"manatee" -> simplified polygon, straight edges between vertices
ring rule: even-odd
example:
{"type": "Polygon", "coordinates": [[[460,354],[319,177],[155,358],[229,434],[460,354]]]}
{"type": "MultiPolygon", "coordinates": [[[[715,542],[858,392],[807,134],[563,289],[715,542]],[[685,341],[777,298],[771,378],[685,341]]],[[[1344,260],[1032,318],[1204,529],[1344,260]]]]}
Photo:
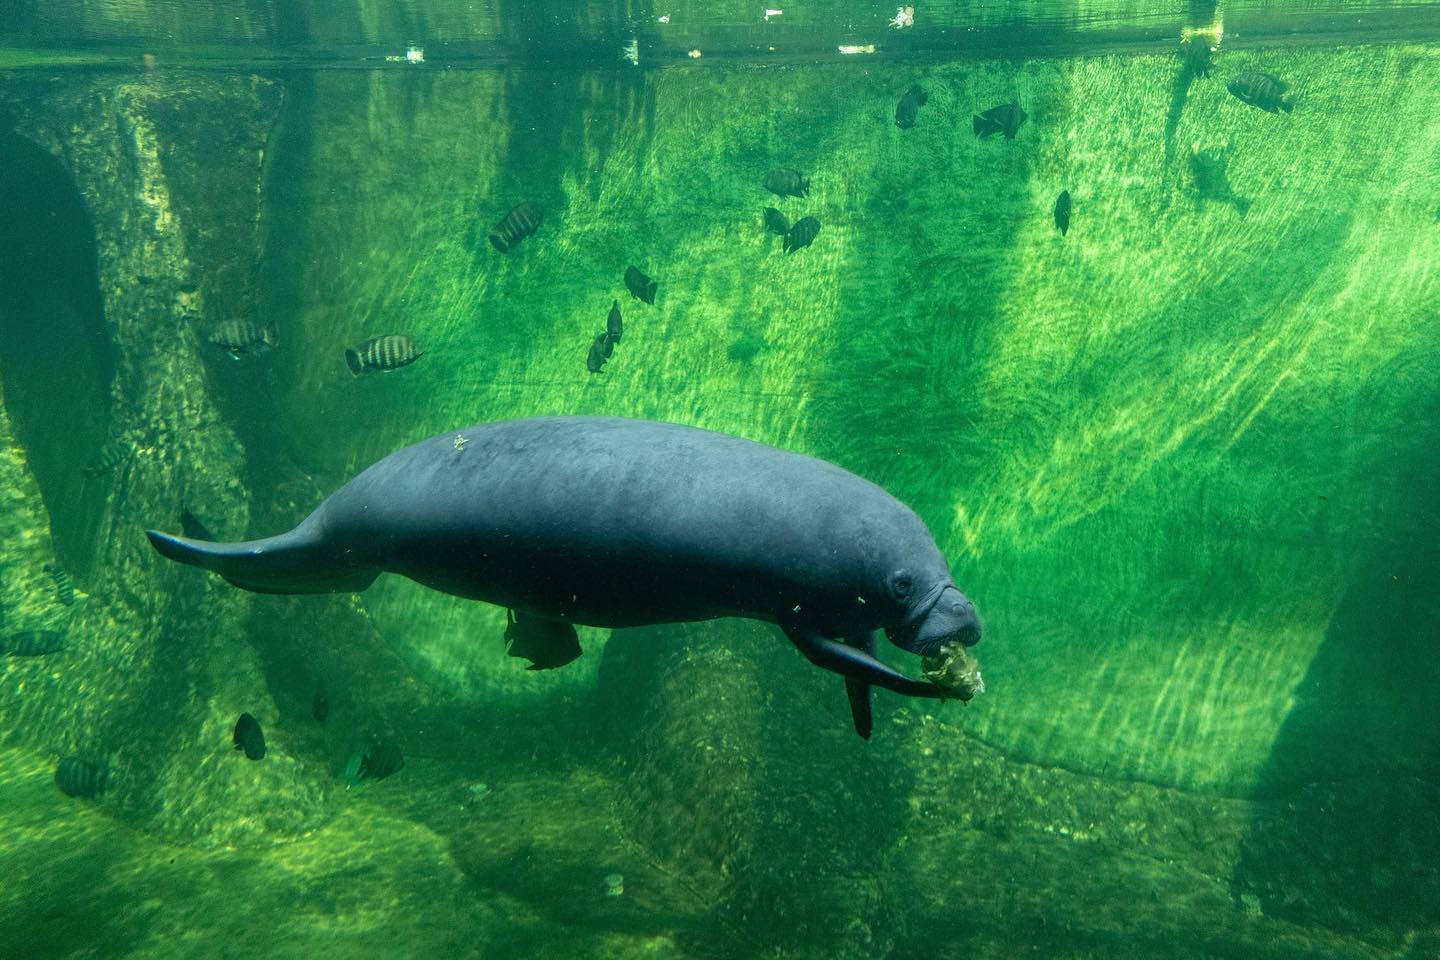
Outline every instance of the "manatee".
{"type": "Polygon", "coordinates": [[[857,732],[868,737],[871,729],[870,688],[873,684],[911,697],[968,699],[971,692],[909,677],[875,659],[875,632],[883,630],[893,644],[920,657],[937,656],[943,645],[978,643],[982,630],[974,605],[956,587],[946,560],[919,516],[884,489],[831,463],[737,437],[676,424],[619,418],[564,416],[494,422],[444,433],[404,448],[371,465],[328,497],[293,530],[270,538],[218,544],[148,530],[151,544],[167,558],[211,570],[245,590],[286,594],[362,591],[382,572],[398,573],[441,592],[507,607],[526,626],[526,653],[541,664],[569,662],[574,624],[611,629],[735,616],[774,623],[812,663],[844,676],[857,732]],[[552,656],[530,651],[548,635],[564,646],[552,656]]]}

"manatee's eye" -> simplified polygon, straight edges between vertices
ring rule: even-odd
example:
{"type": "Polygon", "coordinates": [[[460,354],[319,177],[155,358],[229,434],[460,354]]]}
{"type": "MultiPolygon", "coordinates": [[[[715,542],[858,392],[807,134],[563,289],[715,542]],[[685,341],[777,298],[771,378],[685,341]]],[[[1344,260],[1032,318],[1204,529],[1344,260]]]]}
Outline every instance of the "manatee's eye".
{"type": "Polygon", "coordinates": [[[912,589],[912,578],[907,570],[902,569],[894,572],[890,578],[890,584],[891,590],[896,599],[903,601],[908,598],[912,589]]]}

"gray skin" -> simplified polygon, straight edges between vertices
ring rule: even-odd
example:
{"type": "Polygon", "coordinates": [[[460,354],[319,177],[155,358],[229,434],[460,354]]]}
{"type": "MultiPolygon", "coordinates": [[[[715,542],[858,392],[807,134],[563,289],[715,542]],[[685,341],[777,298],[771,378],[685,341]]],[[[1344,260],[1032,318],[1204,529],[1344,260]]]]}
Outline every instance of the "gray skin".
{"type": "Polygon", "coordinates": [[[440,591],[563,623],[617,628],[735,616],[776,623],[811,662],[845,677],[858,733],[870,735],[870,684],[915,697],[948,698],[956,693],[898,672],[875,659],[873,631],[884,630],[894,645],[923,656],[935,655],[944,641],[978,642],[981,628],[973,604],[956,589],[945,560],[923,523],[909,508],[878,486],[827,462],[723,434],[675,424],[603,417],[552,417],[482,424],[433,437],[390,454],[345,484],[288,534],[240,543],[214,543],[148,531],[149,540],[166,557],[217,572],[241,588],[277,594],[363,591],[382,572],[398,573],[440,591]]]}

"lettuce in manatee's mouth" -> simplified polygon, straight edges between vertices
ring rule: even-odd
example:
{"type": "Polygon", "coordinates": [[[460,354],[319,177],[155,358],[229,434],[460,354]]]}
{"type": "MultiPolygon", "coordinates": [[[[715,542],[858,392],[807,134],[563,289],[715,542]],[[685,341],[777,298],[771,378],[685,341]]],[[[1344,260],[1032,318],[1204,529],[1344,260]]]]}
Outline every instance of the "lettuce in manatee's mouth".
{"type": "Polygon", "coordinates": [[[941,644],[937,655],[923,657],[922,670],[925,677],[952,696],[965,701],[972,699],[974,695],[986,691],[978,661],[970,654],[966,645],[958,640],[948,640],[941,644]]]}

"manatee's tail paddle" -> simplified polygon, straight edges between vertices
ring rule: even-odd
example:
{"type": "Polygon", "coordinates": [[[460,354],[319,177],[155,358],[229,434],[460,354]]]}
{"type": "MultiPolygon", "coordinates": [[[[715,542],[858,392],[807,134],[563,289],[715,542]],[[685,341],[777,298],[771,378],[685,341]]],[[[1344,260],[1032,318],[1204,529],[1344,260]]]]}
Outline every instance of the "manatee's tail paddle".
{"type": "Polygon", "coordinates": [[[380,572],[379,568],[357,566],[337,557],[305,523],[285,534],[258,540],[230,543],[207,542],[150,530],[146,534],[157,551],[167,558],[215,572],[237,587],[260,593],[291,594],[358,592],[369,586],[380,572]]]}

